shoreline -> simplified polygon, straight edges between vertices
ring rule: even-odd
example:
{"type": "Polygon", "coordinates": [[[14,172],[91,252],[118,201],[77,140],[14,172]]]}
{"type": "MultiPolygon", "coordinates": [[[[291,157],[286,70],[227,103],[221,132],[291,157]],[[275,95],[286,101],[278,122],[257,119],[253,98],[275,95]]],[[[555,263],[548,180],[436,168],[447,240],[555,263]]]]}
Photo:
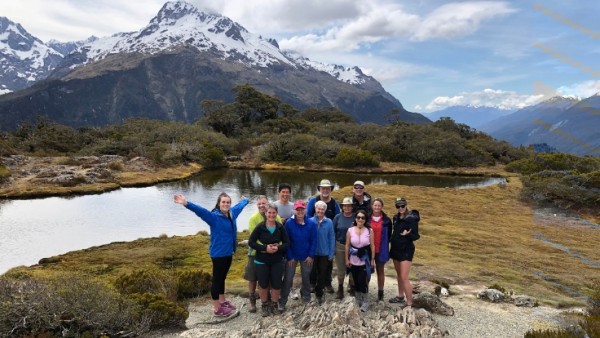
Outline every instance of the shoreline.
{"type": "MultiPolygon", "coordinates": [[[[0,200],[10,200],[76,196],[100,194],[128,187],[144,187],[151,186],[161,183],[183,180],[199,174],[205,169],[200,165],[195,163],[164,168],[156,168],[146,160],[137,158],[128,161],[120,157],[116,160],[112,157],[106,161],[93,164],[85,163],[78,164],[69,162],[71,158],[62,156],[52,157],[39,157],[17,155],[21,160],[7,166],[11,172],[7,182],[0,183],[0,200]],[[76,182],[72,185],[68,182],[51,183],[46,181],[40,183],[41,172],[52,171],[48,176],[67,170],[78,175],[90,170],[89,166],[111,171],[110,179],[104,180],[98,179],[91,183],[76,182]],[[121,170],[109,170],[111,163],[107,161],[119,161],[123,167],[121,170]],[[136,161],[135,165],[130,165],[130,161],[136,161]],[[139,162],[145,162],[141,167],[139,162]]],[[[268,163],[262,164],[237,161],[229,163],[226,169],[322,172],[388,174],[409,175],[413,174],[451,176],[480,177],[496,177],[507,178],[512,175],[504,170],[504,166],[484,167],[440,168],[409,164],[389,163],[382,163],[379,168],[357,168],[353,169],[313,165],[308,166],[296,165],[284,165],[268,163]]],[[[12,157],[0,158],[0,162],[5,162],[12,157]]],[[[77,159],[90,157],[73,157],[77,159]]]]}

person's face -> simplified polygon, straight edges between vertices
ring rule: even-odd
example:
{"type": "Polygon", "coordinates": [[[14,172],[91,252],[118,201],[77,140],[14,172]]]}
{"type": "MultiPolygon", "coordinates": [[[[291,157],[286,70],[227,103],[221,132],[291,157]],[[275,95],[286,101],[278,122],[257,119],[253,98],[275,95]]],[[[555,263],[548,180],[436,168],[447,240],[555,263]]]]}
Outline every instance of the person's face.
{"type": "Polygon", "coordinates": [[[284,202],[288,202],[290,197],[290,190],[286,188],[284,188],[279,192],[279,196],[280,200],[284,202]]]}
{"type": "Polygon", "coordinates": [[[353,191],[354,195],[359,197],[363,195],[364,193],[364,187],[362,186],[357,185],[353,187],[353,191]]]}
{"type": "Polygon", "coordinates": [[[372,207],[374,213],[378,214],[382,212],[382,209],[383,207],[380,201],[374,201],[372,207]]]}
{"type": "Polygon", "coordinates": [[[260,213],[265,213],[267,204],[267,200],[263,198],[257,200],[257,208],[260,213]]]}
{"type": "Polygon", "coordinates": [[[357,213],[357,216],[356,214],[355,219],[357,226],[361,227],[365,225],[366,221],[366,215],[363,213],[357,213]]]}
{"type": "Polygon", "coordinates": [[[277,215],[277,211],[274,209],[267,209],[265,213],[267,220],[272,221],[276,220],[277,215]]]}
{"type": "Polygon", "coordinates": [[[221,211],[226,212],[230,210],[231,205],[231,201],[230,197],[222,197],[219,203],[219,207],[221,211]]]}
{"type": "Polygon", "coordinates": [[[330,196],[332,189],[331,187],[321,187],[320,186],[319,191],[322,197],[326,197],[326,198],[330,196]]]}
{"type": "Polygon", "coordinates": [[[345,204],[343,205],[342,206],[342,210],[344,213],[344,214],[348,215],[352,213],[353,206],[349,204],[345,204]]]}
{"type": "Polygon", "coordinates": [[[315,213],[316,211],[317,216],[320,218],[324,217],[326,210],[326,208],[320,207],[321,208],[316,208],[315,213]]]}
{"type": "Polygon", "coordinates": [[[298,208],[294,210],[295,215],[297,219],[302,219],[304,217],[305,213],[305,208],[298,208]]]}
{"type": "Polygon", "coordinates": [[[398,213],[402,213],[406,212],[407,205],[405,204],[397,206],[396,205],[398,212],[398,213]]]}

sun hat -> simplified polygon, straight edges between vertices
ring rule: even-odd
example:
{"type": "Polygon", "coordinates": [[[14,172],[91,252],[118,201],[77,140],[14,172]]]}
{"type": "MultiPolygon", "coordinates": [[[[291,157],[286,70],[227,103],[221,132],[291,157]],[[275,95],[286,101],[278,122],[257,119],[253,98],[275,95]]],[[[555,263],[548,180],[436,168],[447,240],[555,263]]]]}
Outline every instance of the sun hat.
{"type": "Polygon", "coordinates": [[[353,205],[353,202],[351,197],[344,197],[342,202],[341,205],[353,205]]]}
{"type": "Polygon", "coordinates": [[[318,189],[322,187],[329,187],[333,189],[334,186],[331,184],[330,180],[326,179],[322,179],[317,187],[317,189],[318,189]]]}

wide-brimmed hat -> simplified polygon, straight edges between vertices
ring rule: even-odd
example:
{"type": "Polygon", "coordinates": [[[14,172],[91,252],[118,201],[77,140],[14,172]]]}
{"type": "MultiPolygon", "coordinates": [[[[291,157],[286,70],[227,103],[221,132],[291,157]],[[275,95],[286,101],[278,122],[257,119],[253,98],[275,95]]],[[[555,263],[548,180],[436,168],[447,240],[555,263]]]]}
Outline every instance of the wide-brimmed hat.
{"type": "Polygon", "coordinates": [[[331,180],[326,179],[322,179],[319,184],[318,186],[317,184],[317,189],[321,188],[322,187],[330,187],[333,191],[333,187],[334,187],[330,181],[331,180]]]}
{"type": "Polygon", "coordinates": [[[353,202],[351,197],[344,197],[342,202],[341,205],[353,205],[353,202]]]}
{"type": "Polygon", "coordinates": [[[355,186],[359,186],[364,188],[365,185],[363,181],[358,180],[354,182],[353,187],[355,186]]]}

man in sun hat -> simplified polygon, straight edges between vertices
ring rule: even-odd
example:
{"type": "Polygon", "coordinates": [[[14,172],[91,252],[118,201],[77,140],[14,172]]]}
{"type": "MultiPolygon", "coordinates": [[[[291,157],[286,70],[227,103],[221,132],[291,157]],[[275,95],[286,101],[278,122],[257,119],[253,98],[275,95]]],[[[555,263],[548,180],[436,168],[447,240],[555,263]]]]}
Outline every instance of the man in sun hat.
{"type": "Polygon", "coordinates": [[[355,213],[360,209],[364,210],[369,218],[372,213],[372,209],[371,204],[372,200],[371,195],[365,192],[365,185],[363,181],[358,180],[353,183],[353,194],[352,198],[353,204],[353,212],[355,213]]]}
{"type": "Polygon", "coordinates": [[[302,284],[301,289],[301,296],[302,300],[305,304],[310,302],[311,298],[310,289],[310,275],[316,250],[317,240],[317,229],[315,224],[310,218],[306,216],[306,202],[299,200],[293,204],[294,211],[294,215],[285,222],[285,228],[288,234],[290,241],[290,245],[286,253],[287,263],[278,310],[284,312],[292,286],[297,265],[300,264],[302,284]]]}
{"type": "MultiPolygon", "coordinates": [[[[341,212],[338,202],[331,196],[334,186],[329,179],[322,179],[317,187],[319,193],[308,201],[306,213],[307,217],[314,217],[315,211],[315,203],[318,201],[323,201],[328,205],[324,216],[332,220],[333,220],[335,216],[341,212]]],[[[334,293],[334,290],[332,286],[332,276],[333,262],[330,262],[326,274],[326,282],[325,291],[329,293],[334,293]]],[[[315,287],[317,279],[316,269],[313,269],[311,276],[311,292],[315,287]]]]}

